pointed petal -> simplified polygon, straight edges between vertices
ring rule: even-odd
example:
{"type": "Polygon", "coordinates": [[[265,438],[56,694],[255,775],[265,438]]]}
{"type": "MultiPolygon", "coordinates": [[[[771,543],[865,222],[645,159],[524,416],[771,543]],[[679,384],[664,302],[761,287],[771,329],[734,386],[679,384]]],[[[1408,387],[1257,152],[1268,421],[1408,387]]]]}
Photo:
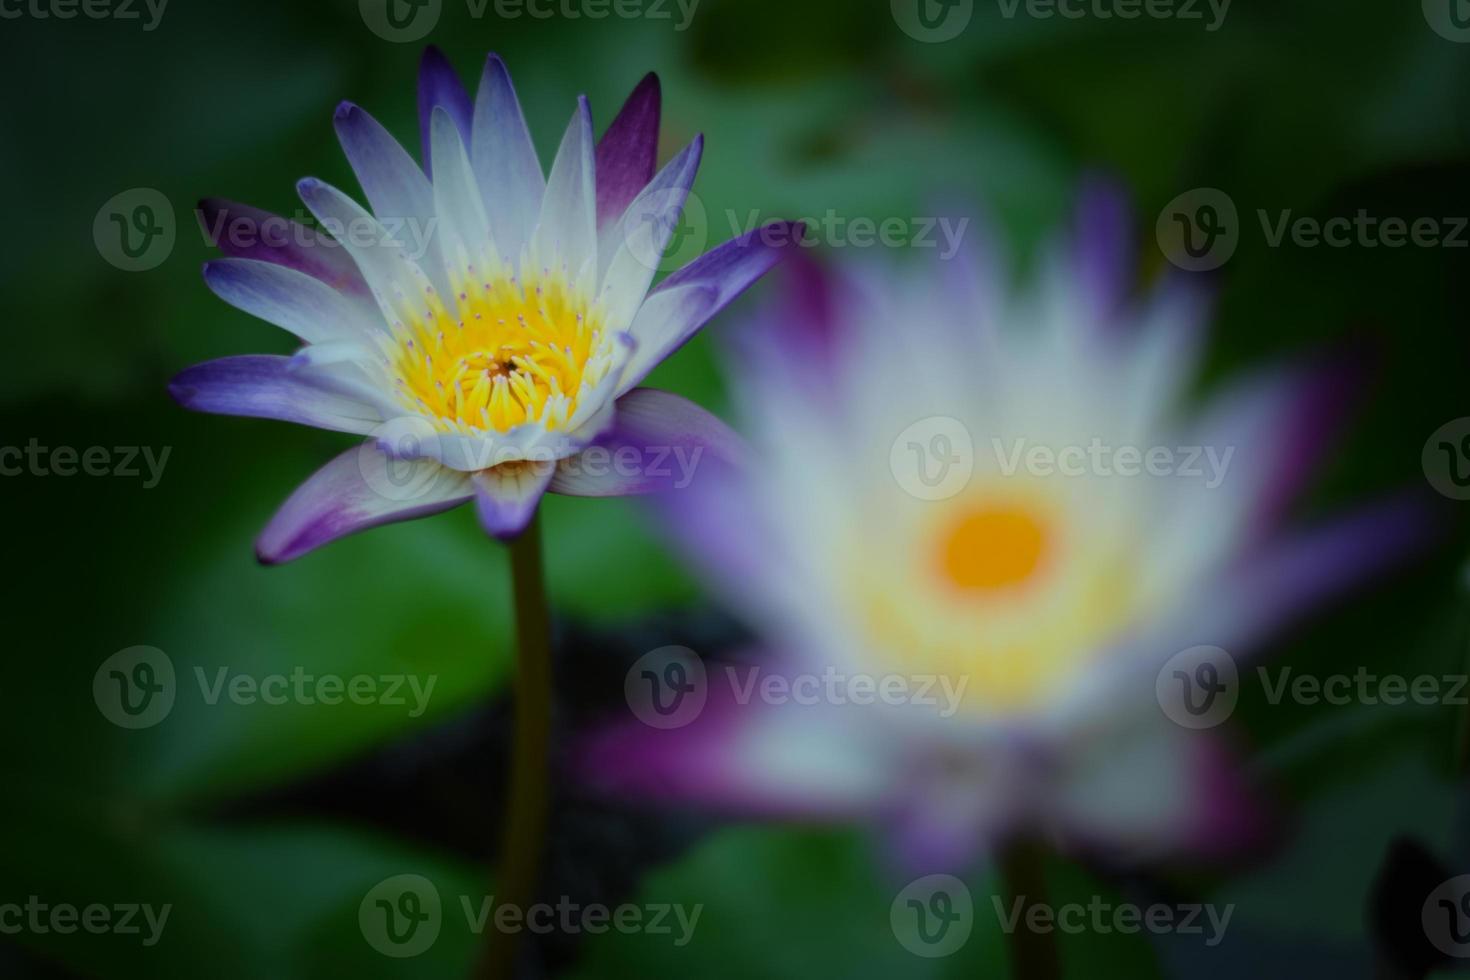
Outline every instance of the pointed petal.
{"type": "Polygon", "coordinates": [[[421,137],[425,173],[433,177],[431,124],[434,108],[441,108],[448,113],[459,133],[463,144],[468,146],[471,140],[473,116],[473,106],[463,83],[441,50],[432,44],[424,50],[420,65],[418,105],[420,119],[421,137]]]}
{"type": "Polygon", "coordinates": [[[545,461],[507,463],[474,473],[472,478],[476,494],[477,513],[486,532],[503,540],[515,537],[528,525],[551,479],[556,465],[545,461]]]}
{"type": "Polygon", "coordinates": [[[508,262],[518,261],[522,246],[529,243],[541,211],[546,182],[519,103],[506,67],[498,56],[493,54],[488,57],[475,105],[470,157],[480,181],[481,194],[490,224],[490,232],[508,262]]]}
{"type": "Polygon", "coordinates": [[[535,236],[534,255],[543,263],[558,262],[564,265],[570,277],[576,277],[586,262],[596,255],[596,212],[593,133],[590,108],[585,97],[579,97],[577,108],[566,130],[549,177],[535,236]]]}
{"type": "Polygon", "coordinates": [[[561,461],[549,487],[553,492],[575,496],[600,497],[633,495],[685,489],[692,483],[701,467],[708,465],[728,465],[744,459],[744,448],[738,436],[723,422],[694,403],[672,393],[651,389],[637,389],[617,400],[614,428],[581,454],[561,461]]]}
{"type": "Polygon", "coordinates": [[[600,228],[615,223],[635,197],[652,178],[655,172],[661,109],[661,91],[658,76],[650,72],[637,85],[599,142],[596,149],[597,199],[597,219],[600,228]]]}
{"type": "Polygon", "coordinates": [[[260,354],[221,358],[194,366],[178,374],[169,385],[170,394],[182,407],[199,412],[283,420],[334,431],[365,434],[381,421],[381,413],[371,405],[331,389],[326,380],[309,371],[291,369],[291,358],[260,354]]]}
{"type": "Polygon", "coordinates": [[[322,545],[361,530],[438,513],[458,505],[474,495],[468,476],[448,470],[429,460],[389,460],[370,442],[342,453],[306,481],[288,499],[260,535],[255,549],[262,564],[277,564],[293,560],[322,545]]]}
{"type": "Polygon", "coordinates": [[[382,321],[376,309],[370,309],[371,319],[366,315],[361,305],[350,301],[321,281],[287,267],[255,259],[227,258],[211,261],[204,266],[204,278],[210,289],[231,305],[290,332],[308,343],[363,339],[382,327],[382,321]]]}
{"type": "MultiPolygon", "coordinates": [[[[421,257],[421,266],[434,279],[438,263],[430,258],[436,251],[433,235],[436,223],[432,185],[406,150],[372,117],[358,106],[345,102],[336,111],[335,126],[343,148],[379,223],[394,228],[403,227],[397,238],[410,238],[427,246],[427,254],[421,257]]],[[[436,283],[442,291],[446,285],[436,279],[436,283]]]]}
{"type": "Polygon", "coordinates": [[[458,131],[447,112],[441,108],[434,111],[431,137],[439,163],[439,174],[434,183],[436,205],[441,222],[441,245],[451,289],[462,289],[476,274],[483,275],[486,264],[495,261],[495,253],[479,188],[458,131]]]}

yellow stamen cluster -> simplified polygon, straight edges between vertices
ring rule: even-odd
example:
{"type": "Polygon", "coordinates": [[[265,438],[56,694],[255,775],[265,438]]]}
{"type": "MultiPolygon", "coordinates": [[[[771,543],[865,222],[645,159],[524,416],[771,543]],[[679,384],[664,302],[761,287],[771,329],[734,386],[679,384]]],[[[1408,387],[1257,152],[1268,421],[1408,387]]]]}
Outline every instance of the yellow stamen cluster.
{"type": "Polygon", "coordinates": [[[421,306],[394,324],[387,354],[390,375],[405,406],[429,417],[442,432],[504,432],[529,422],[539,422],[549,430],[563,429],[576,412],[580,395],[607,375],[613,354],[601,321],[601,310],[559,272],[520,278],[507,270],[456,284],[456,293],[447,303],[430,287],[421,306]]]}

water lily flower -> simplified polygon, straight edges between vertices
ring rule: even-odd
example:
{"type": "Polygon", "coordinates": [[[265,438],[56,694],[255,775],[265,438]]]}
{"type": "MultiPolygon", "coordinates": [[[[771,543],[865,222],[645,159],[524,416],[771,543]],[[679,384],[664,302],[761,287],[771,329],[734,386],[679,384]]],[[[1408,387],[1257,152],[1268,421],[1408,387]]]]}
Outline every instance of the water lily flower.
{"type": "Polygon", "coordinates": [[[424,165],[420,166],[365,110],[345,102],[335,114],[336,132],[373,211],[319,179],[299,183],[299,196],[329,236],[256,209],[216,199],[201,203],[201,219],[228,256],[205,265],[208,287],[230,304],[290,331],[305,344],[294,356],[246,355],[193,366],[176,377],[170,391],[187,409],[279,419],[372,438],[328,463],[290,497],[261,535],[256,548],[263,563],[285,562],[353,531],[438,512],[472,499],[488,533],[511,538],[527,525],[545,491],[601,497],[655,490],[661,477],[629,463],[628,452],[726,448],[729,434],[717,420],[679,396],[638,387],[648,373],[773,264],[783,247],[799,239],[800,230],[783,224],[756,229],[697,259],[649,289],[694,180],[704,142],[700,136],[655,174],[660,108],[659,80],[647,75],[598,142],[586,98],[580,98],[547,177],[542,170],[506,66],[492,54],[473,102],[441,53],[429,48],[422,62],[419,99],[424,165]],[[591,465],[583,454],[591,447],[623,452],[623,466],[591,465]]]}
{"type": "Polygon", "coordinates": [[[658,501],[674,540],[763,641],[732,663],[643,672],[658,689],[669,724],[640,711],[589,734],[580,765],[588,782],[610,793],[733,810],[744,815],[859,820],[884,829],[900,862],[947,870],[1019,833],[1135,857],[1236,842],[1262,828],[1219,734],[1174,722],[1160,699],[1162,667],[1190,648],[1211,645],[1236,658],[1285,619],[1400,555],[1416,535],[1418,508],[1396,499],[1319,528],[1279,532],[1280,513],[1320,452],[1344,382],[1341,370],[1281,369],[1228,384],[1193,411],[1188,396],[1203,343],[1201,293],[1169,281],[1145,298],[1131,296],[1126,205],[1099,187],[1086,193],[1076,234],[1048,252],[1030,288],[1015,290],[988,246],[971,238],[962,256],[901,268],[857,264],[832,276],[806,269],[772,310],[741,330],[733,390],[752,448],[748,464],[658,501]],[[699,690],[692,708],[674,717],[676,698],[699,690]]]}

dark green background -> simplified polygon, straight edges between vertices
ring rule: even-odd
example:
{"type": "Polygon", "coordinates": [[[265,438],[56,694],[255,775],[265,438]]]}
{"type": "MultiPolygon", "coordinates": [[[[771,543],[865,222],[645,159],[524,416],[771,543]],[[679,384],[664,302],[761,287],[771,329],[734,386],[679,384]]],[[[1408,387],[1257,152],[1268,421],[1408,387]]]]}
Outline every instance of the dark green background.
{"type": "MultiPolygon", "coordinates": [[[[195,199],[216,194],[295,214],[294,181],[311,174],[356,191],[330,126],[339,99],[359,102],[417,151],[414,84],[420,44],[388,44],[365,29],[354,2],[172,2],[154,33],[134,22],[0,20],[0,175],[8,227],[0,270],[0,445],[172,447],[159,487],[121,478],[4,478],[7,650],[0,705],[6,775],[0,817],[0,901],[173,903],[163,942],[149,950],[130,937],[22,936],[0,965],[13,976],[198,977],[461,976],[473,942],[451,927],[424,958],[392,962],[371,951],[357,930],[357,902],[379,879],[410,870],[436,879],[445,895],[485,890],[475,864],[340,819],[217,821],[217,808],[473,710],[503,686],[509,646],[503,549],[483,538],[469,510],[351,538],[287,568],[260,569],[251,540],[292,487],[351,439],[273,422],[187,415],[164,395],[172,373],[211,356],[291,350],[287,335],[214,299],[198,274],[209,252],[189,216],[195,199]],[[92,675],[105,657],[136,643],[162,647],[180,669],[438,674],[429,714],[407,721],[399,708],[206,706],[186,694],[163,725],[133,733],[109,725],[92,702],[92,675]],[[92,242],[93,215],[116,192],[157,187],[179,215],[178,245],[157,270],[129,275],[104,262],[92,242]]],[[[708,145],[696,189],[711,216],[710,244],[731,236],[726,210],[775,217],[929,215],[937,192],[978,199],[1026,250],[1066,217],[1079,174],[1111,171],[1135,194],[1144,270],[1162,266],[1151,228],[1165,202],[1198,185],[1227,190],[1248,222],[1239,252],[1217,277],[1221,302],[1203,385],[1272,359],[1347,348],[1370,367],[1356,413],[1297,515],[1305,519],[1407,486],[1428,493],[1418,460],[1425,439],[1445,421],[1467,414],[1466,250],[1267,248],[1254,211],[1440,218],[1469,214],[1470,49],[1434,34],[1415,3],[1237,2],[1217,33],[1196,22],[1007,19],[985,1],[960,39],[921,45],[897,29],[885,0],[703,0],[687,33],[667,20],[471,20],[452,0],[432,36],[470,80],[492,48],[508,60],[545,162],[582,91],[603,125],[644,71],[659,71],[665,90],[663,158],[702,130],[708,145]]],[[[1065,940],[1068,975],[1312,975],[1367,975],[1364,899],[1390,839],[1403,832],[1424,840],[1455,870],[1460,721],[1450,709],[1273,707],[1248,683],[1239,728],[1249,759],[1286,814],[1282,842],[1259,860],[1168,877],[1181,892],[1239,904],[1223,949],[1153,949],[1135,936],[1065,940]]],[[[886,921],[895,883],[862,837],[846,830],[727,827],[645,880],[643,899],[706,904],[695,943],[679,951],[651,937],[608,937],[588,945],[582,976],[996,976],[1006,955],[992,927],[950,960],[918,960],[893,943],[886,921]]],[[[1308,671],[1447,672],[1465,669],[1464,536],[1455,506],[1443,501],[1434,543],[1410,570],[1279,640],[1268,652],[1308,671]]],[[[564,619],[612,629],[701,596],[628,502],[551,499],[545,509],[552,599],[564,619]]],[[[722,410],[714,343],[703,336],[657,373],[654,381],[722,410]]],[[[1118,886],[1058,863],[1054,890],[1084,896],[1118,886]]],[[[736,326],[732,310],[710,332],[736,326]]]]}

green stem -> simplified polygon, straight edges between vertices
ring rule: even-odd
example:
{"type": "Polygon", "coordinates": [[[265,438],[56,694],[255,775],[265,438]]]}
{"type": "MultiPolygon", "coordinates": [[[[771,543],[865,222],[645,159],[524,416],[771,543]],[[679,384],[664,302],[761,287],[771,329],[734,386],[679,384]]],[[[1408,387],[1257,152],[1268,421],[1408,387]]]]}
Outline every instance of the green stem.
{"type": "MultiPolygon", "coordinates": [[[[538,514],[522,534],[510,542],[516,631],[517,663],[514,686],[515,728],[509,790],[509,809],[504,827],[496,903],[524,910],[536,900],[544,847],[549,794],[549,755],[552,691],[549,612],[546,599],[538,514]]],[[[482,980],[499,980],[513,976],[517,933],[497,933],[487,921],[483,948],[476,976],[482,980]]]]}
{"type": "Polygon", "coordinates": [[[1045,851],[1040,845],[1028,840],[1018,840],[1009,845],[1001,855],[1000,868],[1004,886],[1011,904],[1021,898],[1022,907],[1014,929],[1009,933],[1009,941],[1012,975],[1017,980],[1057,980],[1061,977],[1060,960],[1054,932],[1033,930],[1027,926],[1029,909],[1034,906],[1045,906],[1048,901],[1044,870],[1045,851]]]}

